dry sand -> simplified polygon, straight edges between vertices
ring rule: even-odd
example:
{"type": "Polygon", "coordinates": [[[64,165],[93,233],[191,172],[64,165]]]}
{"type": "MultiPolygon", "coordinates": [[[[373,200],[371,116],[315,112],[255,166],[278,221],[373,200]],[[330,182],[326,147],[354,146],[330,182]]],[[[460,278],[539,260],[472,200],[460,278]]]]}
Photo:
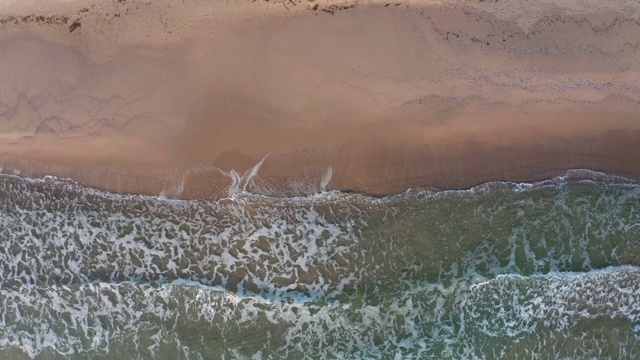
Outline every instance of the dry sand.
{"type": "Polygon", "coordinates": [[[640,179],[640,5],[631,1],[447,1],[401,2],[359,1],[254,1],[222,2],[184,0],[42,1],[0,1],[0,162],[5,172],[31,176],[56,175],[106,190],[214,199],[242,190],[271,195],[303,195],[333,188],[379,195],[415,188],[437,189],[464,188],[492,180],[528,181],[549,178],[571,168],[585,168],[640,179]]]}

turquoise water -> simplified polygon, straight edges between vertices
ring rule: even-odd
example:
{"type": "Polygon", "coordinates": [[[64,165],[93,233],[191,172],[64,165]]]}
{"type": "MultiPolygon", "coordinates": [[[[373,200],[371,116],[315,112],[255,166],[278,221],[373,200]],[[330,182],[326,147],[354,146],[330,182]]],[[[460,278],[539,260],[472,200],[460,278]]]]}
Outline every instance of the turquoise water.
{"type": "Polygon", "coordinates": [[[302,198],[281,199],[245,194],[215,202],[184,201],[149,197],[115,195],[81,187],[73,182],[58,179],[28,180],[2,174],[0,180],[0,358],[7,359],[124,359],[296,359],[354,358],[393,359],[484,359],[639,358],[640,350],[640,185],[587,172],[533,184],[491,183],[465,191],[450,191],[437,194],[413,191],[381,199],[333,192],[302,198]]]}

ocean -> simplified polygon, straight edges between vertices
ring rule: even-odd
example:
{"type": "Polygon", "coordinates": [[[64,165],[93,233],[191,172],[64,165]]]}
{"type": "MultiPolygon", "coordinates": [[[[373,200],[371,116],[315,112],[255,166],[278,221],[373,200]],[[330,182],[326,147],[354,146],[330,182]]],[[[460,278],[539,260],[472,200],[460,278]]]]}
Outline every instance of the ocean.
{"type": "Polygon", "coordinates": [[[118,195],[83,187],[73,181],[48,177],[38,181],[0,174],[0,359],[541,359],[639,358],[640,350],[640,185],[628,180],[587,171],[570,171],[564,176],[536,183],[491,182],[468,190],[438,192],[412,191],[379,199],[353,193],[329,192],[299,198],[277,198],[241,193],[219,201],[176,200],[159,197],[118,195]]]}

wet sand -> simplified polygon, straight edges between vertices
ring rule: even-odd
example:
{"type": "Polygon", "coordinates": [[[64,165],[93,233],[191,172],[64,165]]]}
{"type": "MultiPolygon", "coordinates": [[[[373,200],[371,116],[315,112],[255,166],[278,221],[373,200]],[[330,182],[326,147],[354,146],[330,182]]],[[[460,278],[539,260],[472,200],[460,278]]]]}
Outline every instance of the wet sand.
{"type": "Polygon", "coordinates": [[[220,198],[239,190],[277,196],[303,195],[333,189],[381,195],[417,188],[436,190],[466,188],[492,180],[527,181],[548,178],[579,167],[640,179],[640,7],[622,2],[590,1],[577,5],[569,1],[525,3],[518,1],[477,2],[263,2],[94,1],[2,3],[0,11],[0,156],[3,172],[32,177],[55,175],[107,190],[191,198],[220,198]]]}

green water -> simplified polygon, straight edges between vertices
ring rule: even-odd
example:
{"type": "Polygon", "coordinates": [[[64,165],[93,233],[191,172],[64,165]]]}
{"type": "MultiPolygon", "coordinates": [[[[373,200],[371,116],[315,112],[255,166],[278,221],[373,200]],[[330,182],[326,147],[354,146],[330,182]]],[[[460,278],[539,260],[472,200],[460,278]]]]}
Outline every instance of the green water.
{"type": "Polygon", "coordinates": [[[69,181],[50,179],[39,181],[0,176],[0,358],[73,359],[95,358],[116,359],[281,359],[370,358],[391,359],[481,359],[640,358],[640,220],[640,186],[630,183],[557,179],[543,184],[491,184],[470,190],[435,194],[415,192],[379,199],[350,194],[328,193],[305,198],[277,199],[245,194],[216,202],[177,201],[148,197],[115,195],[84,188],[69,181]]]}

